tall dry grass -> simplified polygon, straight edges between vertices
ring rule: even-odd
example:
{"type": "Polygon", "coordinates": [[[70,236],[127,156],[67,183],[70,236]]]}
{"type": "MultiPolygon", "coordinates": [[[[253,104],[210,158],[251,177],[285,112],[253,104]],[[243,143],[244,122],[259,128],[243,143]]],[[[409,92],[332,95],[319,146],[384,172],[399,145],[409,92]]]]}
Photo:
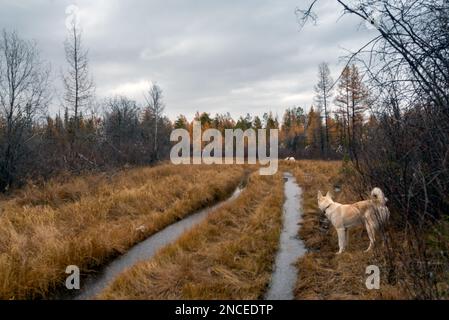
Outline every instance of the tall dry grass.
{"type": "Polygon", "coordinates": [[[270,280],[274,258],[278,244],[281,227],[283,199],[284,200],[282,179],[280,174],[273,176],[260,176],[255,172],[250,178],[246,188],[238,198],[215,211],[205,221],[182,236],[174,243],[161,250],[153,259],[138,264],[120,275],[98,298],[104,299],[257,299],[262,297],[270,280]]]}
{"type": "Polygon", "coordinates": [[[184,166],[162,165],[158,167],[134,169],[110,176],[102,175],[74,178],[61,183],[54,180],[40,187],[31,185],[18,192],[11,199],[0,202],[0,299],[46,298],[56,288],[64,283],[66,265],[78,265],[84,273],[103,263],[108,259],[124,251],[132,245],[182,217],[229,195],[240,182],[244,174],[243,166],[184,166]]]}
{"type": "Polygon", "coordinates": [[[335,254],[338,250],[338,242],[335,230],[320,211],[317,205],[317,190],[324,192],[331,191],[334,200],[341,203],[351,203],[361,200],[359,195],[355,194],[351,185],[354,181],[346,179],[345,168],[341,161],[320,161],[302,160],[295,163],[283,163],[282,167],[292,171],[303,190],[303,199],[304,217],[299,234],[300,238],[304,241],[309,252],[299,259],[297,265],[299,270],[295,293],[296,299],[402,299],[408,297],[398,285],[389,284],[387,268],[380,252],[383,247],[378,245],[374,251],[369,253],[364,252],[369,243],[367,234],[363,227],[350,229],[349,244],[345,252],[339,256],[335,254]],[[368,290],[365,285],[366,277],[366,267],[373,264],[379,266],[381,273],[381,286],[379,290],[368,290]],[[342,192],[336,192],[334,187],[339,187],[342,192]]]}

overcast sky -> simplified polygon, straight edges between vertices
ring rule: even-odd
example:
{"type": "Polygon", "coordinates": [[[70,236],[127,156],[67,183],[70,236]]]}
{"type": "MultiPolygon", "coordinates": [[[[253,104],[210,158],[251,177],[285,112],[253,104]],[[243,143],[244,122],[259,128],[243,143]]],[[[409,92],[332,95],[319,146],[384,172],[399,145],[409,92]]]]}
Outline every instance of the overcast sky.
{"type": "MultiPolygon", "coordinates": [[[[343,64],[340,59],[349,50],[355,50],[372,36],[374,31],[361,24],[357,18],[347,16],[341,17],[341,8],[332,0],[322,0],[317,12],[319,16],[317,25],[309,25],[299,31],[294,9],[307,7],[309,1],[299,0],[146,0],[119,1],[114,0],[78,1],[44,0],[0,0],[0,28],[14,29],[24,38],[36,40],[44,58],[52,64],[56,98],[60,93],[61,82],[60,73],[65,64],[63,44],[66,34],[66,8],[71,5],[78,6],[85,47],[89,49],[90,69],[96,84],[98,99],[121,93],[143,103],[143,93],[154,80],[163,88],[167,115],[173,120],[180,112],[191,118],[196,111],[206,111],[212,114],[230,112],[233,117],[248,113],[261,115],[269,110],[281,116],[285,108],[298,105],[308,109],[313,102],[313,87],[316,81],[317,65],[323,61],[329,62],[333,76],[337,78],[343,64]]],[[[55,98],[51,111],[58,111],[58,104],[55,98]]]]}

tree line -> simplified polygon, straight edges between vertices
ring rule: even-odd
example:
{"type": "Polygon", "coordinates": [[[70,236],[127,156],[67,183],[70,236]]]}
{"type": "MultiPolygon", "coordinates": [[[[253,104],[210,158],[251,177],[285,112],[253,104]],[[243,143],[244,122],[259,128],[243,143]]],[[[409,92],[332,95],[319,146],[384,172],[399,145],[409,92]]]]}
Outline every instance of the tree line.
{"type": "MultiPolygon", "coordinates": [[[[51,100],[51,65],[42,59],[36,43],[22,38],[15,32],[2,31],[0,41],[0,190],[5,191],[30,179],[47,178],[62,171],[78,173],[85,170],[104,170],[125,165],[139,165],[155,163],[168,157],[171,144],[169,140],[171,129],[184,128],[191,130],[193,123],[181,114],[172,123],[164,113],[165,106],[162,88],[156,83],[152,84],[144,95],[146,99],[142,105],[125,96],[113,96],[98,102],[95,96],[95,84],[89,70],[88,50],[84,47],[82,33],[74,22],[69,30],[63,47],[67,64],[61,76],[63,92],[60,110],[56,115],[48,115],[47,108],[51,100]],[[102,112],[94,111],[100,107],[102,112]]],[[[355,93],[361,85],[356,67],[349,68],[340,82],[341,90],[335,101],[342,109],[331,114],[331,79],[327,64],[322,64],[319,69],[319,79],[316,89],[317,94],[316,107],[311,107],[307,114],[302,107],[287,108],[281,120],[271,112],[264,113],[263,117],[247,115],[234,120],[229,113],[212,115],[206,112],[198,112],[192,120],[200,121],[203,128],[230,129],[280,129],[280,155],[302,157],[339,157],[350,148],[356,134],[362,131],[362,121],[359,115],[362,110],[361,98],[355,93]]]]}

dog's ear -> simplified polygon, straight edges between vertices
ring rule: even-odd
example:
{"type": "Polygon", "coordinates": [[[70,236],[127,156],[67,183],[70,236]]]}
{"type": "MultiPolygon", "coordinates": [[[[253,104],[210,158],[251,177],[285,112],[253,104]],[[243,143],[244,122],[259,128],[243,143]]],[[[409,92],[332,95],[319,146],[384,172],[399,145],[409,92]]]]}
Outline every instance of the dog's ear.
{"type": "Polygon", "coordinates": [[[326,197],[330,199],[332,199],[332,196],[329,190],[326,194],[326,197]]]}
{"type": "Polygon", "coordinates": [[[318,190],[317,198],[322,198],[323,196],[320,190],[318,190]]]}

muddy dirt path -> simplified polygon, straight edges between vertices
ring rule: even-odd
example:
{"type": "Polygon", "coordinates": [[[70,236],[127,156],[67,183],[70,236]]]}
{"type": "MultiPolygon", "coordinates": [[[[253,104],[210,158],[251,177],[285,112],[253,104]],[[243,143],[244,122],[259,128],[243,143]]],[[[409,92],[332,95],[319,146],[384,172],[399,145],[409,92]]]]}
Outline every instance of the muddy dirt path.
{"type": "Polygon", "coordinates": [[[298,223],[302,221],[301,189],[296,182],[295,178],[289,173],[284,173],[284,178],[285,182],[284,189],[286,199],[285,200],[283,210],[283,227],[280,238],[279,248],[275,262],[274,270],[269,288],[265,296],[266,300],[292,300],[294,297],[294,289],[296,282],[298,270],[294,264],[306,251],[304,244],[298,237],[298,223]]]}
{"type": "Polygon", "coordinates": [[[205,219],[207,215],[223,205],[232,201],[237,198],[243,189],[238,187],[229,198],[213,206],[201,210],[181,220],[170,225],[129,249],[126,253],[117,258],[104,267],[101,271],[82,280],[81,287],[76,296],[72,296],[72,299],[80,300],[91,299],[98,294],[104,289],[123,271],[141,261],[147,260],[154,256],[158,250],[174,241],[185,232],[197,224],[205,219]]]}

